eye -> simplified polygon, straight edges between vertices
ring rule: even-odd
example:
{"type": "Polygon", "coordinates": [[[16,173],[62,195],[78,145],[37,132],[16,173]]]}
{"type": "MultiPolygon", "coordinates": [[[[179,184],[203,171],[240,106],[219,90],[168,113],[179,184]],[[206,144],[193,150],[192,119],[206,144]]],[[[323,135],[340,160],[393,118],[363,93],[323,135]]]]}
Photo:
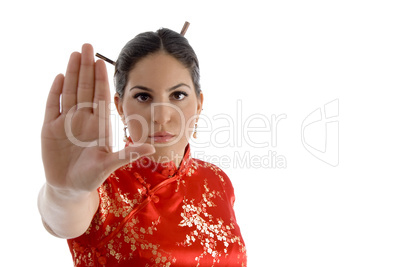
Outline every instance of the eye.
{"type": "Polygon", "coordinates": [[[150,100],[151,96],[149,94],[145,93],[138,93],[134,95],[134,99],[135,99],[140,102],[146,102],[150,100]]]}
{"type": "Polygon", "coordinates": [[[181,100],[185,98],[185,97],[189,95],[185,92],[181,91],[176,91],[173,93],[172,94],[173,99],[177,100],[181,100]]]}

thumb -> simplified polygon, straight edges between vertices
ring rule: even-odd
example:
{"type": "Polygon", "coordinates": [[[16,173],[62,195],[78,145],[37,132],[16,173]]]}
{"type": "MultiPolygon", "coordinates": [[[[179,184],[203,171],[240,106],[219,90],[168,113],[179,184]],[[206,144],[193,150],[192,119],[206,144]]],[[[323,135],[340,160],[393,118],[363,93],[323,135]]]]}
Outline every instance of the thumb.
{"type": "Polygon", "coordinates": [[[147,144],[143,144],[139,146],[136,146],[130,145],[119,151],[110,154],[109,158],[105,163],[104,167],[108,174],[114,171],[122,166],[134,161],[143,156],[151,155],[151,154],[155,153],[155,149],[153,145],[147,144]]]}

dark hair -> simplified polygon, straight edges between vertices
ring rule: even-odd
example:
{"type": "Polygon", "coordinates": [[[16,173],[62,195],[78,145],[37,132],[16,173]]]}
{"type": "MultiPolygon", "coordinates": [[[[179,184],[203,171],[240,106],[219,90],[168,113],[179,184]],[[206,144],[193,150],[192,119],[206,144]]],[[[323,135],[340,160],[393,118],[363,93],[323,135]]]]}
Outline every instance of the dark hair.
{"type": "Polygon", "coordinates": [[[163,51],[177,59],[189,70],[195,89],[197,97],[200,95],[200,78],[199,63],[196,54],[185,37],[176,32],[166,28],[162,28],[154,32],[145,32],[137,35],[124,46],[120,53],[115,66],[114,80],[117,94],[118,93],[121,99],[124,95],[124,91],[127,81],[129,72],[133,69],[138,61],[151,54],[159,51],[163,51]]]}

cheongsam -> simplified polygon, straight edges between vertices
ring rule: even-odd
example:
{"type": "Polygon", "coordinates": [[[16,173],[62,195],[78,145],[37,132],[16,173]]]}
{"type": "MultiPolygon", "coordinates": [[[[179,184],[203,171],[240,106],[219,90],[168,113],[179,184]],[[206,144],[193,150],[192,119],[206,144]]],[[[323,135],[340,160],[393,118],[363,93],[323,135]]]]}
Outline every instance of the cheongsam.
{"type": "Polygon", "coordinates": [[[217,166],[191,157],[189,144],[187,145],[183,158],[178,168],[173,162],[157,163],[147,157],[143,157],[114,171],[98,189],[100,201],[99,206],[88,229],[79,237],[67,240],[75,266],[247,266],[246,248],[233,209],[235,199],[233,187],[227,175],[217,166]]]}

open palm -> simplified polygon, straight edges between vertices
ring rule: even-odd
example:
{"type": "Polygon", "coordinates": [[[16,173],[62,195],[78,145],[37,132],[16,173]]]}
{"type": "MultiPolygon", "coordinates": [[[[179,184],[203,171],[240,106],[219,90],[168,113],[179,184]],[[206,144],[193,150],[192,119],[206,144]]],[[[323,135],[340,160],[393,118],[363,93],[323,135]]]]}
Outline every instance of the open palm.
{"type": "Polygon", "coordinates": [[[65,76],[61,74],[56,77],[50,90],[46,106],[45,118],[42,130],[42,155],[47,182],[51,186],[64,190],[85,191],[93,191],[101,185],[112,171],[136,158],[130,157],[134,152],[137,157],[153,153],[155,149],[150,145],[146,144],[136,147],[126,147],[124,153],[112,152],[111,143],[112,138],[110,122],[110,94],[105,63],[101,60],[94,62],[92,45],[86,44],[82,48],[82,53],[74,52],[70,58],[65,76]]]}

